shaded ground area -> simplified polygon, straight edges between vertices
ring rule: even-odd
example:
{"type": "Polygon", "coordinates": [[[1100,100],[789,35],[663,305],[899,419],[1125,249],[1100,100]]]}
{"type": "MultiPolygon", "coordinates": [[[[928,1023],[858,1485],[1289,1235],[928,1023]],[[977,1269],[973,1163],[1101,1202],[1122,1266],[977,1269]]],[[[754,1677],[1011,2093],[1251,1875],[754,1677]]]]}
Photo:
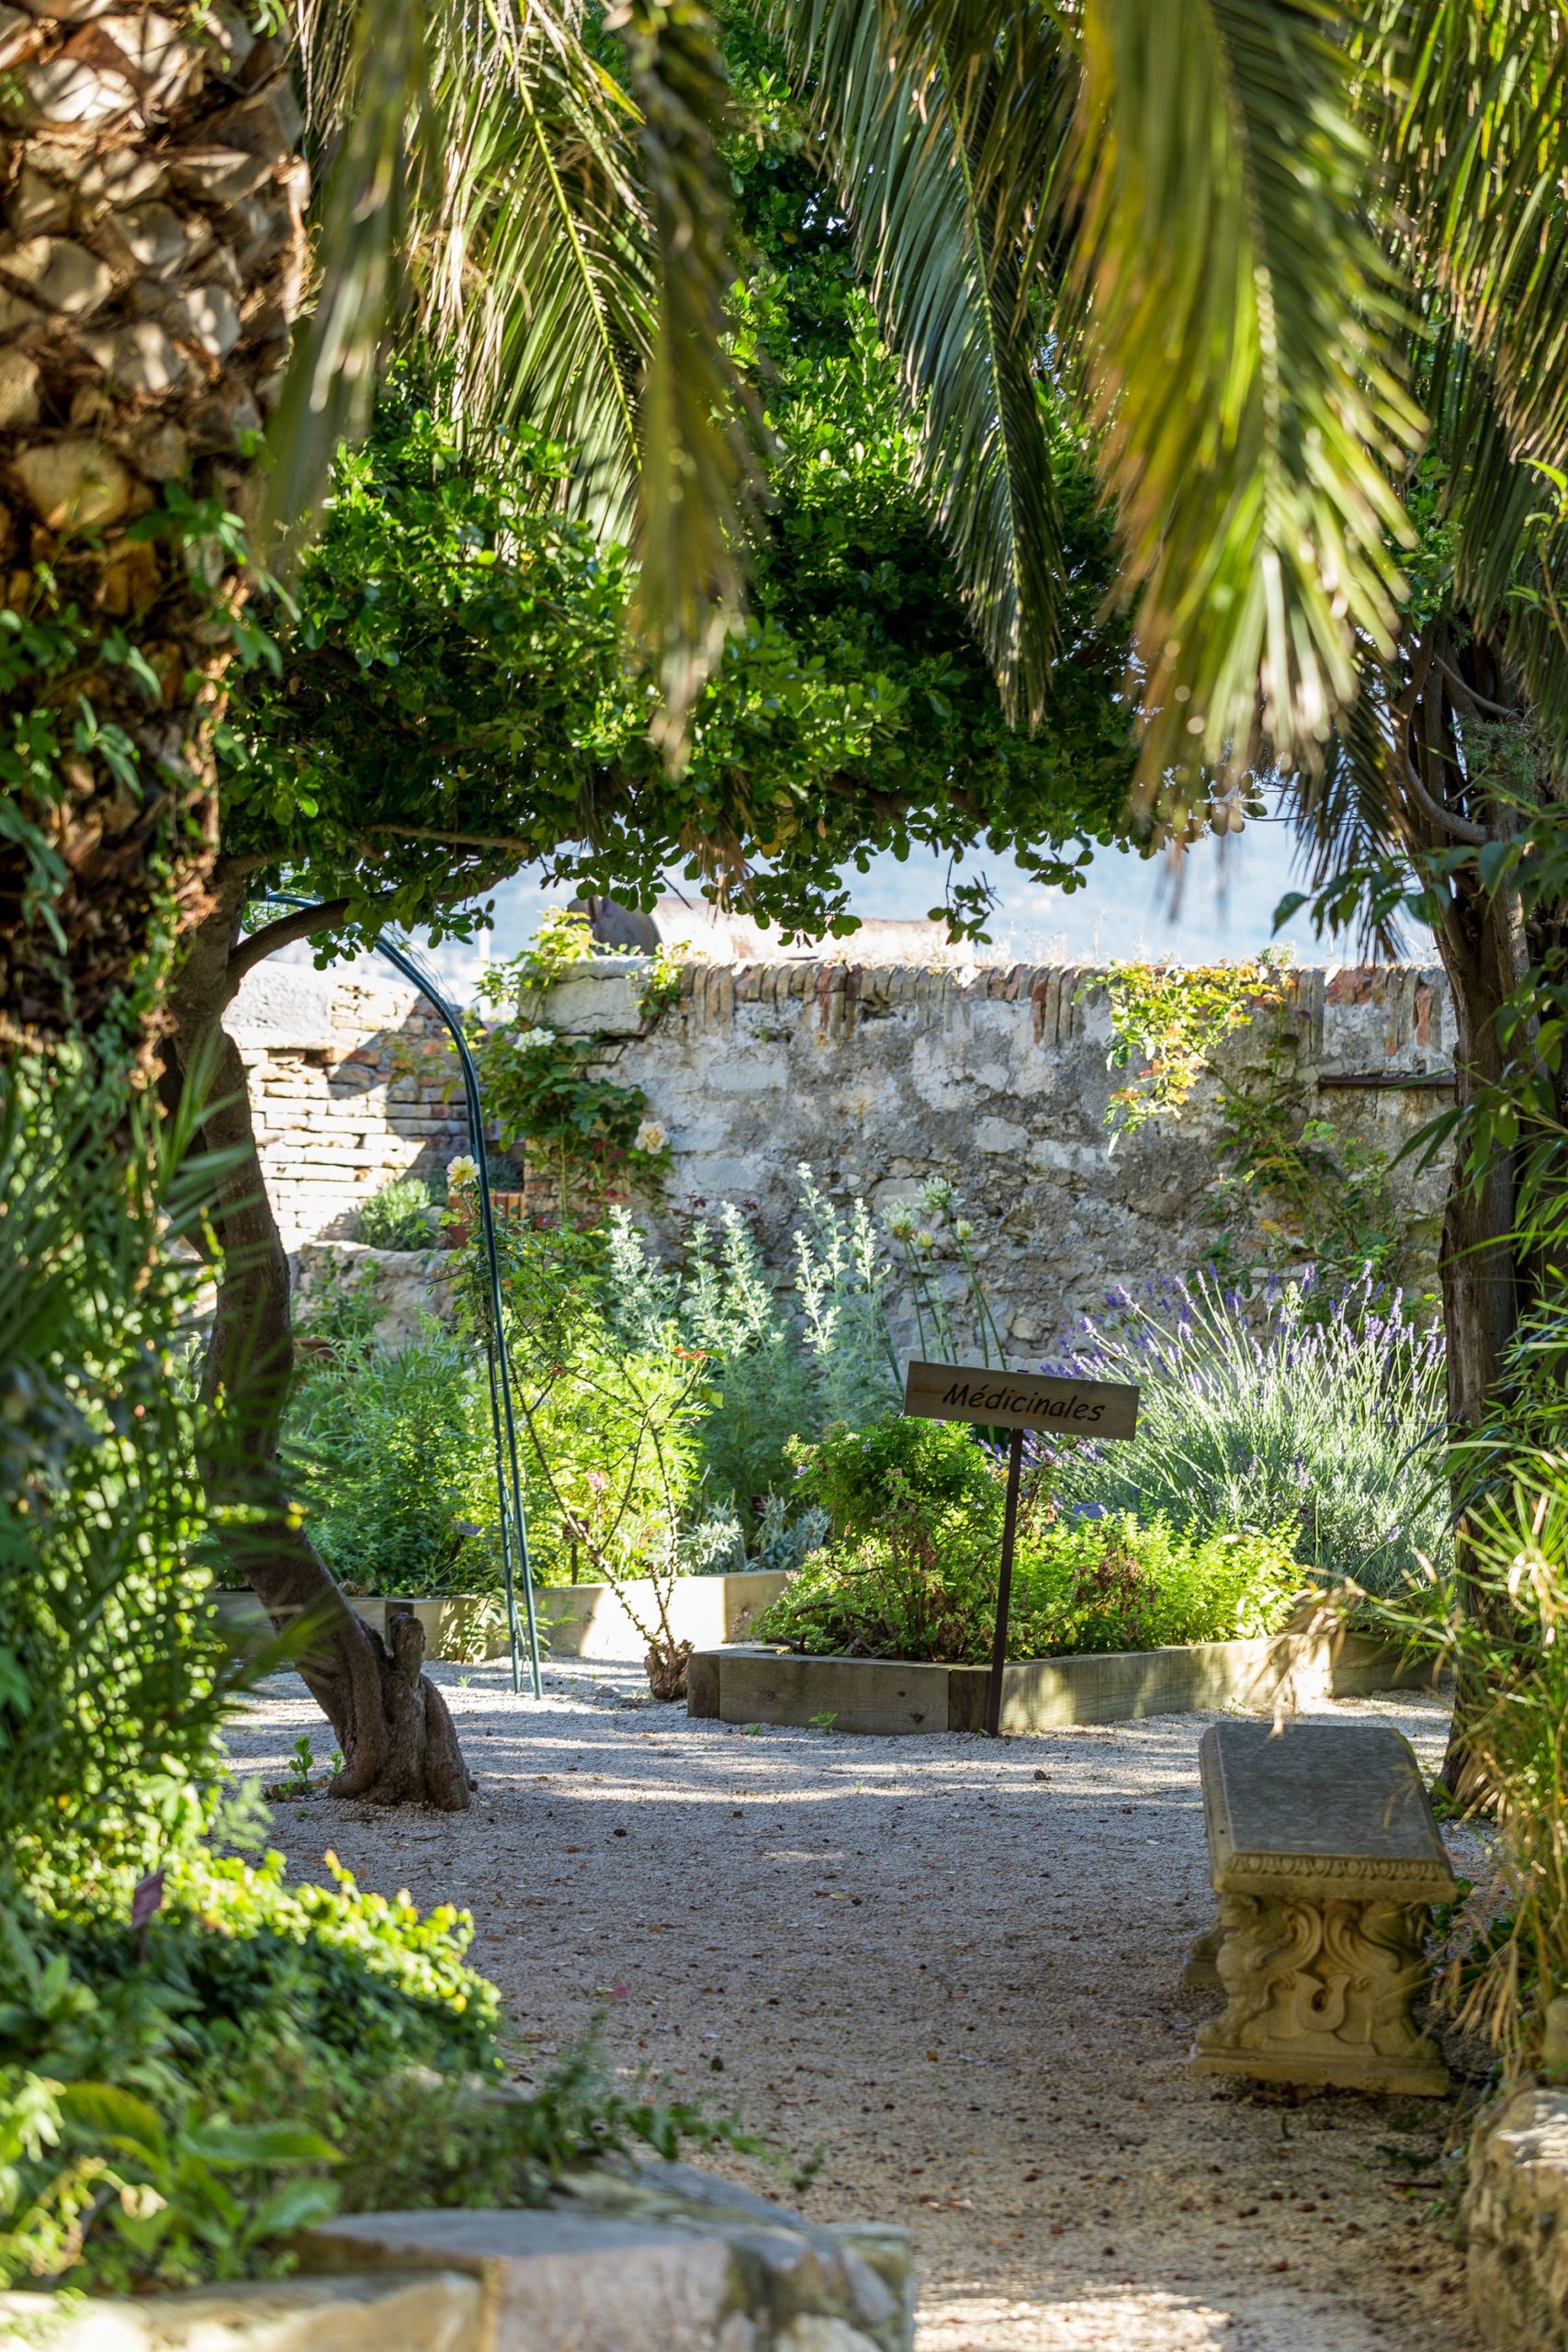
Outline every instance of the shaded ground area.
{"type": "MultiPolygon", "coordinates": [[[[880,1739],[688,1723],[682,1710],[636,1701],[643,1679],[631,1667],[552,1666],[544,1705],[513,1700],[503,1668],[438,1669],[481,1787],[469,1816],[388,1815],[323,1799],[276,1807],[276,1835],[299,1875],[318,1875],[328,1846],[369,1886],[468,1905],[479,1928],[474,1958],[507,1995],[538,2060],[579,2036],[601,2007],[616,2060],[667,2069],[679,2091],[730,2105],[799,2156],[820,2146],[823,2164],[803,2204],[821,2219],[872,2215],[912,2227],[922,2273],[919,2352],[1473,2352],[1442,2174],[1452,2106],[1328,2094],[1301,2100],[1194,2079],[1184,2062],[1202,2005],[1178,1990],[1186,1945],[1210,1917],[1193,1715],[992,1744],[965,1736],[880,1739]]],[[[275,1775],[303,1729],[324,1766],[332,1738],[294,1677],[267,1683],[232,1741],[240,1768],[275,1775]]],[[[1324,1710],[1393,1720],[1434,1765],[1446,1722],[1437,1702],[1402,1697],[1324,1710]]]]}

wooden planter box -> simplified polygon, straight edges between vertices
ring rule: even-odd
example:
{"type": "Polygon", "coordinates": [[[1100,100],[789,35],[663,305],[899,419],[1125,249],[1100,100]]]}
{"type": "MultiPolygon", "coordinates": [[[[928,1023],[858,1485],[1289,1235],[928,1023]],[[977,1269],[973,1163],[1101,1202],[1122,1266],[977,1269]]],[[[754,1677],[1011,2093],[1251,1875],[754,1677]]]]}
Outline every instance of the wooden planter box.
{"type": "MultiPolygon", "coordinates": [[[[1001,1713],[1003,1733],[1021,1733],[1180,1713],[1301,1705],[1390,1688],[1432,1687],[1430,1667],[1406,1667],[1397,1648],[1365,1636],[1282,1635],[1126,1653],[1087,1654],[1010,1664],[1005,1669],[1001,1713]]],[[[808,1725],[829,1717],[834,1730],[881,1735],[983,1730],[988,1669],[980,1666],[947,1666],[839,1657],[805,1657],[758,1644],[702,1651],[691,1661],[688,1714],[728,1722],[808,1725]]]]}

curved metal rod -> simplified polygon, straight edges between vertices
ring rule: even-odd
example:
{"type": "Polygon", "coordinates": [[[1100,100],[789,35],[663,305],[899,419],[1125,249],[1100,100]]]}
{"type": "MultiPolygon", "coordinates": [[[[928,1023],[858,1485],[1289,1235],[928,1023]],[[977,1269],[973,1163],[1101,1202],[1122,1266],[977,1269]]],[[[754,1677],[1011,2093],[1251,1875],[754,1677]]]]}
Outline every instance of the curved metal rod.
{"type": "MultiPolygon", "coordinates": [[[[513,1690],[521,1695],[520,1651],[516,1583],[521,1581],[526,1622],[532,1694],[536,1701],[543,1697],[537,1628],[522,1491],[509,1356],[504,1331],[500,1272],[486,1153],[481,1098],[477,1071],[458,1015],[411,947],[378,933],[375,948],[431,1002],[447,1030],[459,1057],[473,1155],[478,1170],[481,1234],[487,1261],[491,1333],[487,1351],[513,1690]]],[[[266,902],[305,909],[313,903],[294,894],[267,891],[266,902]]]]}

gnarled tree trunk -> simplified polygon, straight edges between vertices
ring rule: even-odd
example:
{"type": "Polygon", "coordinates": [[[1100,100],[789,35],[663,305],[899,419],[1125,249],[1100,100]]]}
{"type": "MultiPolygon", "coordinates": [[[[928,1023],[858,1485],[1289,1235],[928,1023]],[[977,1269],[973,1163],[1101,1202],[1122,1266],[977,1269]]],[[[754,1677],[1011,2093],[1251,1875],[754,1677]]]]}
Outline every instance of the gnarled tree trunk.
{"type": "Polygon", "coordinates": [[[212,739],[244,575],[224,511],[243,508],[249,464],[243,449],[278,384],[302,285],[307,168],[294,153],[299,124],[285,49],[251,30],[248,12],[202,0],[164,0],[160,11],[90,0],[28,0],[0,34],[5,222],[0,246],[0,532],[6,606],[37,627],[11,639],[10,715],[27,749],[10,789],[12,824],[0,834],[0,1043],[44,1046],[67,1032],[126,1038],[148,1058],[171,942],[200,914],[217,842],[212,739]]]}
{"type": "Polygon", "coordinates": [[[293,1370],[288,1268],[261,1175],[243,1064],[220,1021],[236,985],[231,958],[249,878],[246,861],[220,861],[213,876],[213,910],[192,935],[169,998],[174,1030],[164,1052],[170,1080],[186,1084],[194,1073],[209,1080],[202,1137],[209,1148],[236,1155],[220,1180],[215,1227],[224,1263],[205,1379],[228,1400],[226,1449],[206,1467],[211,1499],[231,1520],[224,1535],[225,1550],[283,1631],[304,1614],[312,1629],[299,1668],[337,1736],[344,1760],[332,1792],[379,1804],[426,1803],[445,1810],[467,1809],[472,1785],[440,1690],[420,1672],[423,1635],[412,1617],[397,1622],[389,1646],[353,1611],[294,1516],[276,1455],[293,1370]]]}

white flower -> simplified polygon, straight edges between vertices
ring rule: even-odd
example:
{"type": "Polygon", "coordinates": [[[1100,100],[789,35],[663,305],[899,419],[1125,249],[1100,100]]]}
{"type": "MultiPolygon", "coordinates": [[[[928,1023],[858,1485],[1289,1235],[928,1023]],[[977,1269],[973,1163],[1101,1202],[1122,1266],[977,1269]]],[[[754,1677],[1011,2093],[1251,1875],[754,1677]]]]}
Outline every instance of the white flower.
{"type": "Polygon", "coordinates": [[[459,1188],[478,1183],[479,1172],[479,1164],[471,1155],[458,1154],[448,1162],[446,1170],[449,1186],[459,1188]]]}
{"type": "Polygon", "coordinates": [[[664,1149],[667,1141],[665,1130],[658,1121],[649,1119],[642,1122],[637,1129],[635,1147],[637,1151],[650,1155],[656,1155],[664,1149]]]}
{"type": "Polygon", "coordinates": [[[522,1034],[517,1041],[520,1049],[529,1051],[554,1045],[557,1034],[547,1027],[536,1026],[522,1034]]]}

